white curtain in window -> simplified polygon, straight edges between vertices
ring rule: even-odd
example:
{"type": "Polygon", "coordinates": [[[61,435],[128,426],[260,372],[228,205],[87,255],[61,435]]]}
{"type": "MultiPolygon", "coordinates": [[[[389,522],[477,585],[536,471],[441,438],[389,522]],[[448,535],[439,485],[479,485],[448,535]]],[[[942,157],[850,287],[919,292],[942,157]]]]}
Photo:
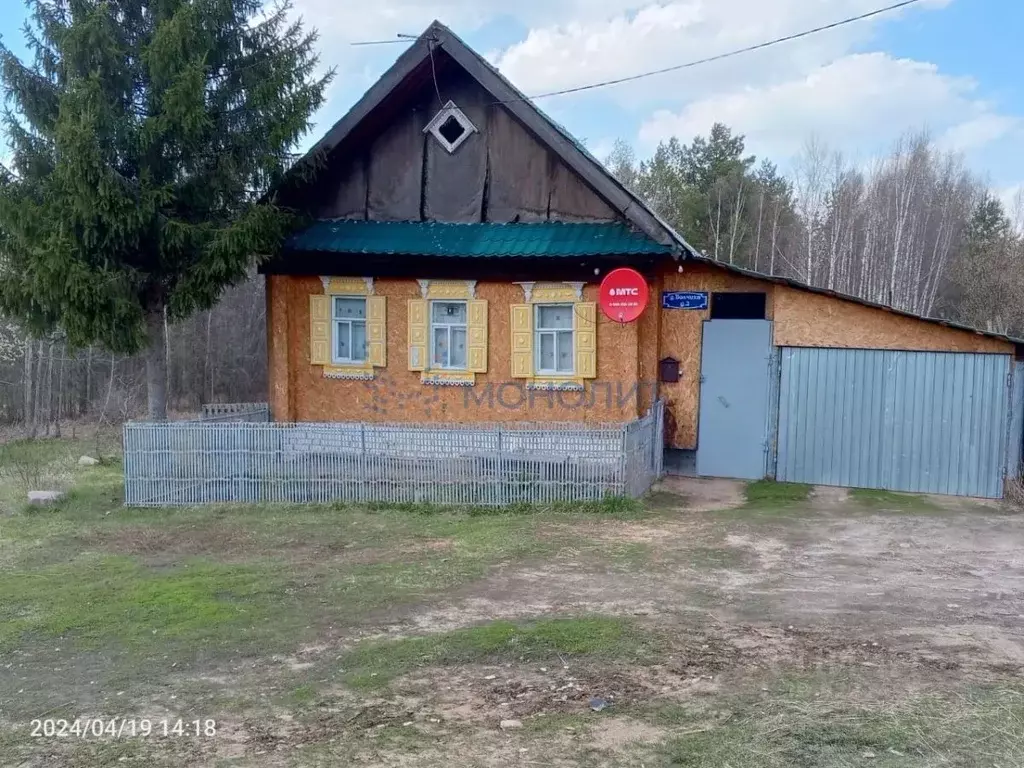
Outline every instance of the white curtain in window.
{"type": "Polygon", "coordinates": [[[367,345],[366,340],[366,300],[361,298],[353,298],[335,297],[333,308],[335,343],[335,360],[341,362],[361,362],[366,360],[367,345]]]}
{"type": "Polygon", "coordinates": [[[467,304],[463,302],[449,302],[433,301],[431,309],[432,341],[432,366],[438,368],[465,369],[467,364],[467,304]]]}
{"type": "Polygon", "coordinates": [[[539,305],[537,309],[536,327],[538,358],[538,371],[544,373],[572,374],[574,370],[573,315],[575,308],[571,305],[539,305]]]}

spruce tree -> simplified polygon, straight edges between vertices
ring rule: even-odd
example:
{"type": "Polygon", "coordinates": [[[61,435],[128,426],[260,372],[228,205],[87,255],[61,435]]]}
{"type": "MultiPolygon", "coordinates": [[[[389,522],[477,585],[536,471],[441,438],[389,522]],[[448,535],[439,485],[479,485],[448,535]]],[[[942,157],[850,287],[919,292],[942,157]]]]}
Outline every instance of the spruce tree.
{"type": "Polygon", "coordinates": [[[31,59],[24,62],[0,45],[0,86],[8,102],[4,123],[12,155],[0,174],[0,311],[16,317],[40,333],[60,326],[74,346],[99,342],[113,352],[133,353],[146,348],[149,417],[166,419],[165,316],[173,320],[214,305],[223,288],[244,278],[256,259],[277,249],[292,217],[268,195],[290,165],[297,142],[308,131],[331,75],[319,76],[315,33],[290,20],[288,4],[267,5],[263,0],[29,0],[30,20],[24,31],[31,59]]]}

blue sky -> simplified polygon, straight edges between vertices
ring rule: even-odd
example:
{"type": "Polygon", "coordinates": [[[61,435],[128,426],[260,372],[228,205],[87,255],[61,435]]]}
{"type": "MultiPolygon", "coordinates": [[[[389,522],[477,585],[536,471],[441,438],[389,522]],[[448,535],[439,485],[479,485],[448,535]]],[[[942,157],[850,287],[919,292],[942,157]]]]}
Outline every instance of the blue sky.
{"type": "MultiPolygon", "coordinates": [[[[1018,39],[1024,27],[1024,4],[1018,0],[923,0],[910,8],[762,52],[592,93],[543,100],[540,105],[602,156],[617,137],[630,142],[642,156],[671,135],[687,141],[719,119],[747,136],[749,149],[790,168],[811,136],[856,162],[867,162],[885,151],[902,132],[927,128],[941,147],[959,152],[1008,202],[1024,183],[1024,51],[1018,39]]],[[[318,131],[327,130],[400,53],[402,46],[352,47],[349,43],[419,33],[434,17],[442,20],[495,63],[528,94],[559,89],[684,62],[810,28],[886,5],[890,0],[584,0],[376,0],[372,5],[335,0],[295,0],[296,11],[322,32],[323,64],[338,68],[338,78],[318,119],[318,131]]],[[[4,41],[18,51],[23,12],[17,6],[0,21],[4,41]]]]}

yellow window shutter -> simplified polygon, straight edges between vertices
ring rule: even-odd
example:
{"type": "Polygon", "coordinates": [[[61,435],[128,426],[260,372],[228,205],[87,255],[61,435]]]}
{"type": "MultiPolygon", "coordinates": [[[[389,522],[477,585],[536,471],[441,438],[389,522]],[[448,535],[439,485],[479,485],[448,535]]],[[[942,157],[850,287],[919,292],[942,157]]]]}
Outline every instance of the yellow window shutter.
{"type": "Polygon", "coordinates": [[[532,304],[513,304],[511,308],[511,326],[512,358],[511,375],[515,378],[529,378],[533,376],[534,367],[533,356],[533,317],[532,304]]]}
{"type": "Polygon", "coordinates": [[[486,373],[488,362],[488,302],[484,300],[473,300],[468,302],[468,339],[467,354],[468,371],[476,373],[486,373]]]}
{"type": "Polygon", "coordinates": [[[428,355],[428,302],[424,299],[409,299],[408,304],[408,367],[410,371],[423,371],[427,369],[428,355]]]}
{"type": "Polygon", "coordinates": [[[386,317],[386,296],[368,296],[367,301],[367,326],[368,362],[375,367],[386,367],[386,352],[387,340],[386,317]]]}
{"type": "Polygon", "coordinates": [[[596,378],[597,374],[596,348],[597,306],[594,302],[582,302],[575,305],[576,339],[576,358],[575,365],[577,378],[596,378]]]}
{"type": "Polygon", "coordinates": [[[319,294],[310,295],[310,364],[315,365],[329,365],[331,361],[331,296],[319,294]]]}

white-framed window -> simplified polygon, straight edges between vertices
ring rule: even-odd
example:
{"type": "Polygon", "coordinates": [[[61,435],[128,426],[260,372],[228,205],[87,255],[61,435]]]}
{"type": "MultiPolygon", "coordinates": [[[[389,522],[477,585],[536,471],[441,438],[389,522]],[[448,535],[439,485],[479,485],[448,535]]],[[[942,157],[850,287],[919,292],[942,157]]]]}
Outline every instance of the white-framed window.
{"type": "Polygon", "coordinates": [[[333,296],[332,301],[332,359],[334,363],[364,363],[367,359],[366,298],[359,297],[333,296]]]}
{"type": "Polygon", "coordinates": [[[453,101],[449,101],[425,128],[423,132],[432,134],[435,138],[448,153],[453,153],[478,130],[461,109],[457,107],[453,101]]]}
{"type": "Polygon", "coordinates": [[[544,375],[571,375],[575,372],[574,335],[574,304],[536,304],[535,309],[535,363],[536,373],[544,375]]]}
{"type": "Polygon", "coordinates": [[[430,301],[431,353],[431,369],[467,370],[467,301],[438,301],[430,301]]]}

